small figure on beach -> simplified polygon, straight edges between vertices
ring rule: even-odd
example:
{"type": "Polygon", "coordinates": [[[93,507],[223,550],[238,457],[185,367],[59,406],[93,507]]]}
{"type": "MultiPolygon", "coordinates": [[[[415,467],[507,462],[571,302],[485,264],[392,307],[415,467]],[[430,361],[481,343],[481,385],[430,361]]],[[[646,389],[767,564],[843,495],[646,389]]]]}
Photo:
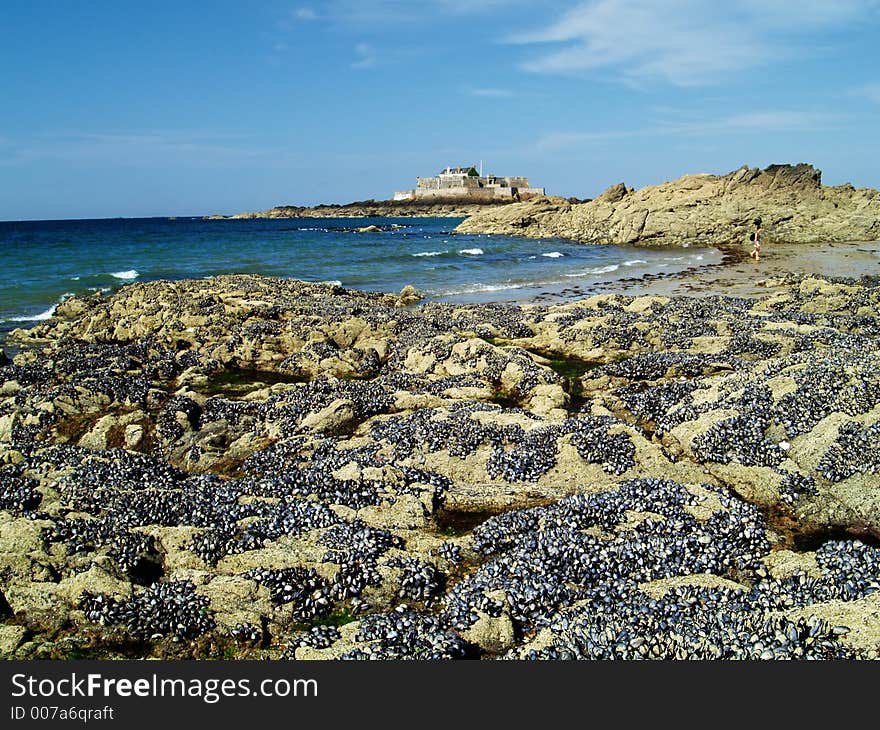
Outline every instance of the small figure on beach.
{"type": "Polygon", "coordinates": [[[750,257],[754,258],[758,262],[760,259],[761,242],[760,237],[763,230],[761,217],[753,220],[755,228],[751,236],[751,240],[753,244],[753,249],[750,253],[750,257]]]}

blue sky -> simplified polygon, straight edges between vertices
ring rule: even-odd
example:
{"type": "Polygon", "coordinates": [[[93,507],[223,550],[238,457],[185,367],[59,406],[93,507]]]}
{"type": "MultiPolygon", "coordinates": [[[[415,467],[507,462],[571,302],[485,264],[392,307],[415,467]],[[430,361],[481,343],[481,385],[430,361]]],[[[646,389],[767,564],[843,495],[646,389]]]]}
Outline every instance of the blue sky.
{"type": "Polygon", "coordinates": [[[590,198],[617,181],[638,187],[696,172],[726,173],[742,165],[808,162],[823,170],[823,182],[880,188],[880,50],[880,0],[541,0],[336,0],[246,3],[4,0],[0,33],[0,220],[229,213],[278,205],[382,199],[447,165],[483,162],[486,172],[526,175],[553,194],[590,198]]]}

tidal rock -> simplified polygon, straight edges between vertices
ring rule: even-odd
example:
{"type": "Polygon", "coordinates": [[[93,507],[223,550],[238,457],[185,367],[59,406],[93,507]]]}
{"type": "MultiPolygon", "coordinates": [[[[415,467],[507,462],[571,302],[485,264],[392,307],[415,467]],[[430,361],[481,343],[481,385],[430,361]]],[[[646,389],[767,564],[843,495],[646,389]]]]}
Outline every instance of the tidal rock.
{"type": "Polygon", "coordinates": [[[417,303],[425,297],[416,288],[411,285],[406,285],[401,290],[398,296],[400,306],[410,306],[417,303]]]}
{"type": "Polygon", "coordinates": [[[476,609],[477,620],[467,629],[461,632],[461,636],[469,642],[478,646],[485,651],[493,653],[501,653],[512,648],[515,643],[515,632],[506,595],[503,591],[491,591],[485,595],[490,599],[503,605],[500,611],[493,611],[494,616],[481,610],[476,609]]]}
{"type": "Polygon", "coordinates": [[[355,421],[355,411],[353,402],[348,399],[336,399],[325,408],[309,415],[300,423],[303,429],[319,432],[330,433],[337,433],[351,426],[355,421]]]}
{"type": "MultiPolygon", "coordinates": [[[[33,633],[15,655],[57,655],[82,628],[99,644],[127,635],[143,656],[200,651],[219,639],[247,654],[347,658],[866,658],[873,652],[880,554],[868,537],[880,535],[880,379],[880,289],[876,281],[784,276],[766,296],[644,297],[602,294],[558,305],[401,304],[399,295],[351,291],[338,286],[241,275],[201,280],[134,284],[78,307],[18,335],[27,347],[2,368],[0,396],[0,615],[33,633]]],[[[815,175],[780,171],[737,178],[768,192],[814,189],[815,175]]],[[[604,197],[618,207],[639,195],[621,185],[604,197]]],[[[545,199],[544,212],[572,205],[545,199]]]]}
{"type": "Polygon", "coordinates": [[[13,658],[16,650],[23,643],[28,632],[25,626],[11,624],[0,625],[0,658],[7,660],[13,658]]]}
{"type": "Polygon", "coordinates": [[[672,245],[695,241],[711,245],[745,244],[755,218],[762,218],[767,241],[781,243],[876,240],[880,237],[880,195],[873,189],[856,189],[849,185],[830,187],[821,185],[821,172],[809,165],[773,165],[763,170],[744,167],[722,176],[706,174],[687,175],[673,181],[633,190],[620,183],[593,200],[574,204],[558,198],[551,204],[544,198],[481,211],[467,219],[456,228],[457,232],[523,235],[537,238],[562,237],[590,243],[672,245]]]}

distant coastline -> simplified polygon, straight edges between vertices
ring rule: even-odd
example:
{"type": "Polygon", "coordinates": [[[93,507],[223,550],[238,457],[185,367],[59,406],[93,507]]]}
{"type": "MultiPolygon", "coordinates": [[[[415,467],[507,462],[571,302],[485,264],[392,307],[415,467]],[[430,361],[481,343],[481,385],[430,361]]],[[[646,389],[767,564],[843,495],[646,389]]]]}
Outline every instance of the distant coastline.
{"type": "Polygon", "coordinates": [[[462,200],[461,198],[433,198],[429,200],[374,200],[360,201],[343,204],[323,204],[316,206],[276,206],[268,210],[253,212],[243,212],[231,215],[214,214],[203,217],[208,220],[235,220],[265,218],[350,218],[373,217],[435,217],[464,218],[488,209],[492,209],[510,205],[516,201],[511,199],[462,200]]]}

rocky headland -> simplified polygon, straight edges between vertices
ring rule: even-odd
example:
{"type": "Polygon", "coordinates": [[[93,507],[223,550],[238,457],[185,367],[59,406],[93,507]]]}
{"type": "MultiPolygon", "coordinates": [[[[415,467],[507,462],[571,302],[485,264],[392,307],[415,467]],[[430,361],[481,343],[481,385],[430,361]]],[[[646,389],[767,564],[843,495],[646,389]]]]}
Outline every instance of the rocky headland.
{"type": "Polygon", "coordinates": [[[458,305],[424,302],[413,288],[389,295],[245,275],[131,284],[110,297],[68,298],[46,323],[10,335],[15,357],[0,367],[0,654],[7,657],[496,658],[877,658],[880,647],[880,283],[795,275],[769,282],[763,297],[597,295],[559,305],[458,305]]]}
{"type": "Polygon", "coordinates": [[[435,199],[431,201],[396,201],[392,200],[356,202],[345,204],[333,204],[313,206],[277,206],[264,211],[254,212],[244,212],[232,215],[215,215],[205,216],[210,220],[228,220],[269,218],[273,219],[302,218],[348,218],[373,217],[469,217],[485,210],[497,208],[512,204],[511,200],[483,201],[464,201],[460,199],[435,199]]]}
{"type": "Polygon", "coordinates": [[[857,189],[850,185],[823,186],[820,171],[808,164],[771,166],[764,169],[744,167],[722,176],[707,174],[687,175],[673,181],[636,190],[619,182],[594,199],[579,204],[560,198],[541,198],[477,212],[455,229],[463,233],[494,233],[542,238],[561,237],[594,244],[678,245],[685,243],[722,246],[745,244],[753,228],[753,219],[762,218],[765,240],[770,243],[795,243],[872,241],[880,238],[880,192],[872,189],[857,189]]]}

